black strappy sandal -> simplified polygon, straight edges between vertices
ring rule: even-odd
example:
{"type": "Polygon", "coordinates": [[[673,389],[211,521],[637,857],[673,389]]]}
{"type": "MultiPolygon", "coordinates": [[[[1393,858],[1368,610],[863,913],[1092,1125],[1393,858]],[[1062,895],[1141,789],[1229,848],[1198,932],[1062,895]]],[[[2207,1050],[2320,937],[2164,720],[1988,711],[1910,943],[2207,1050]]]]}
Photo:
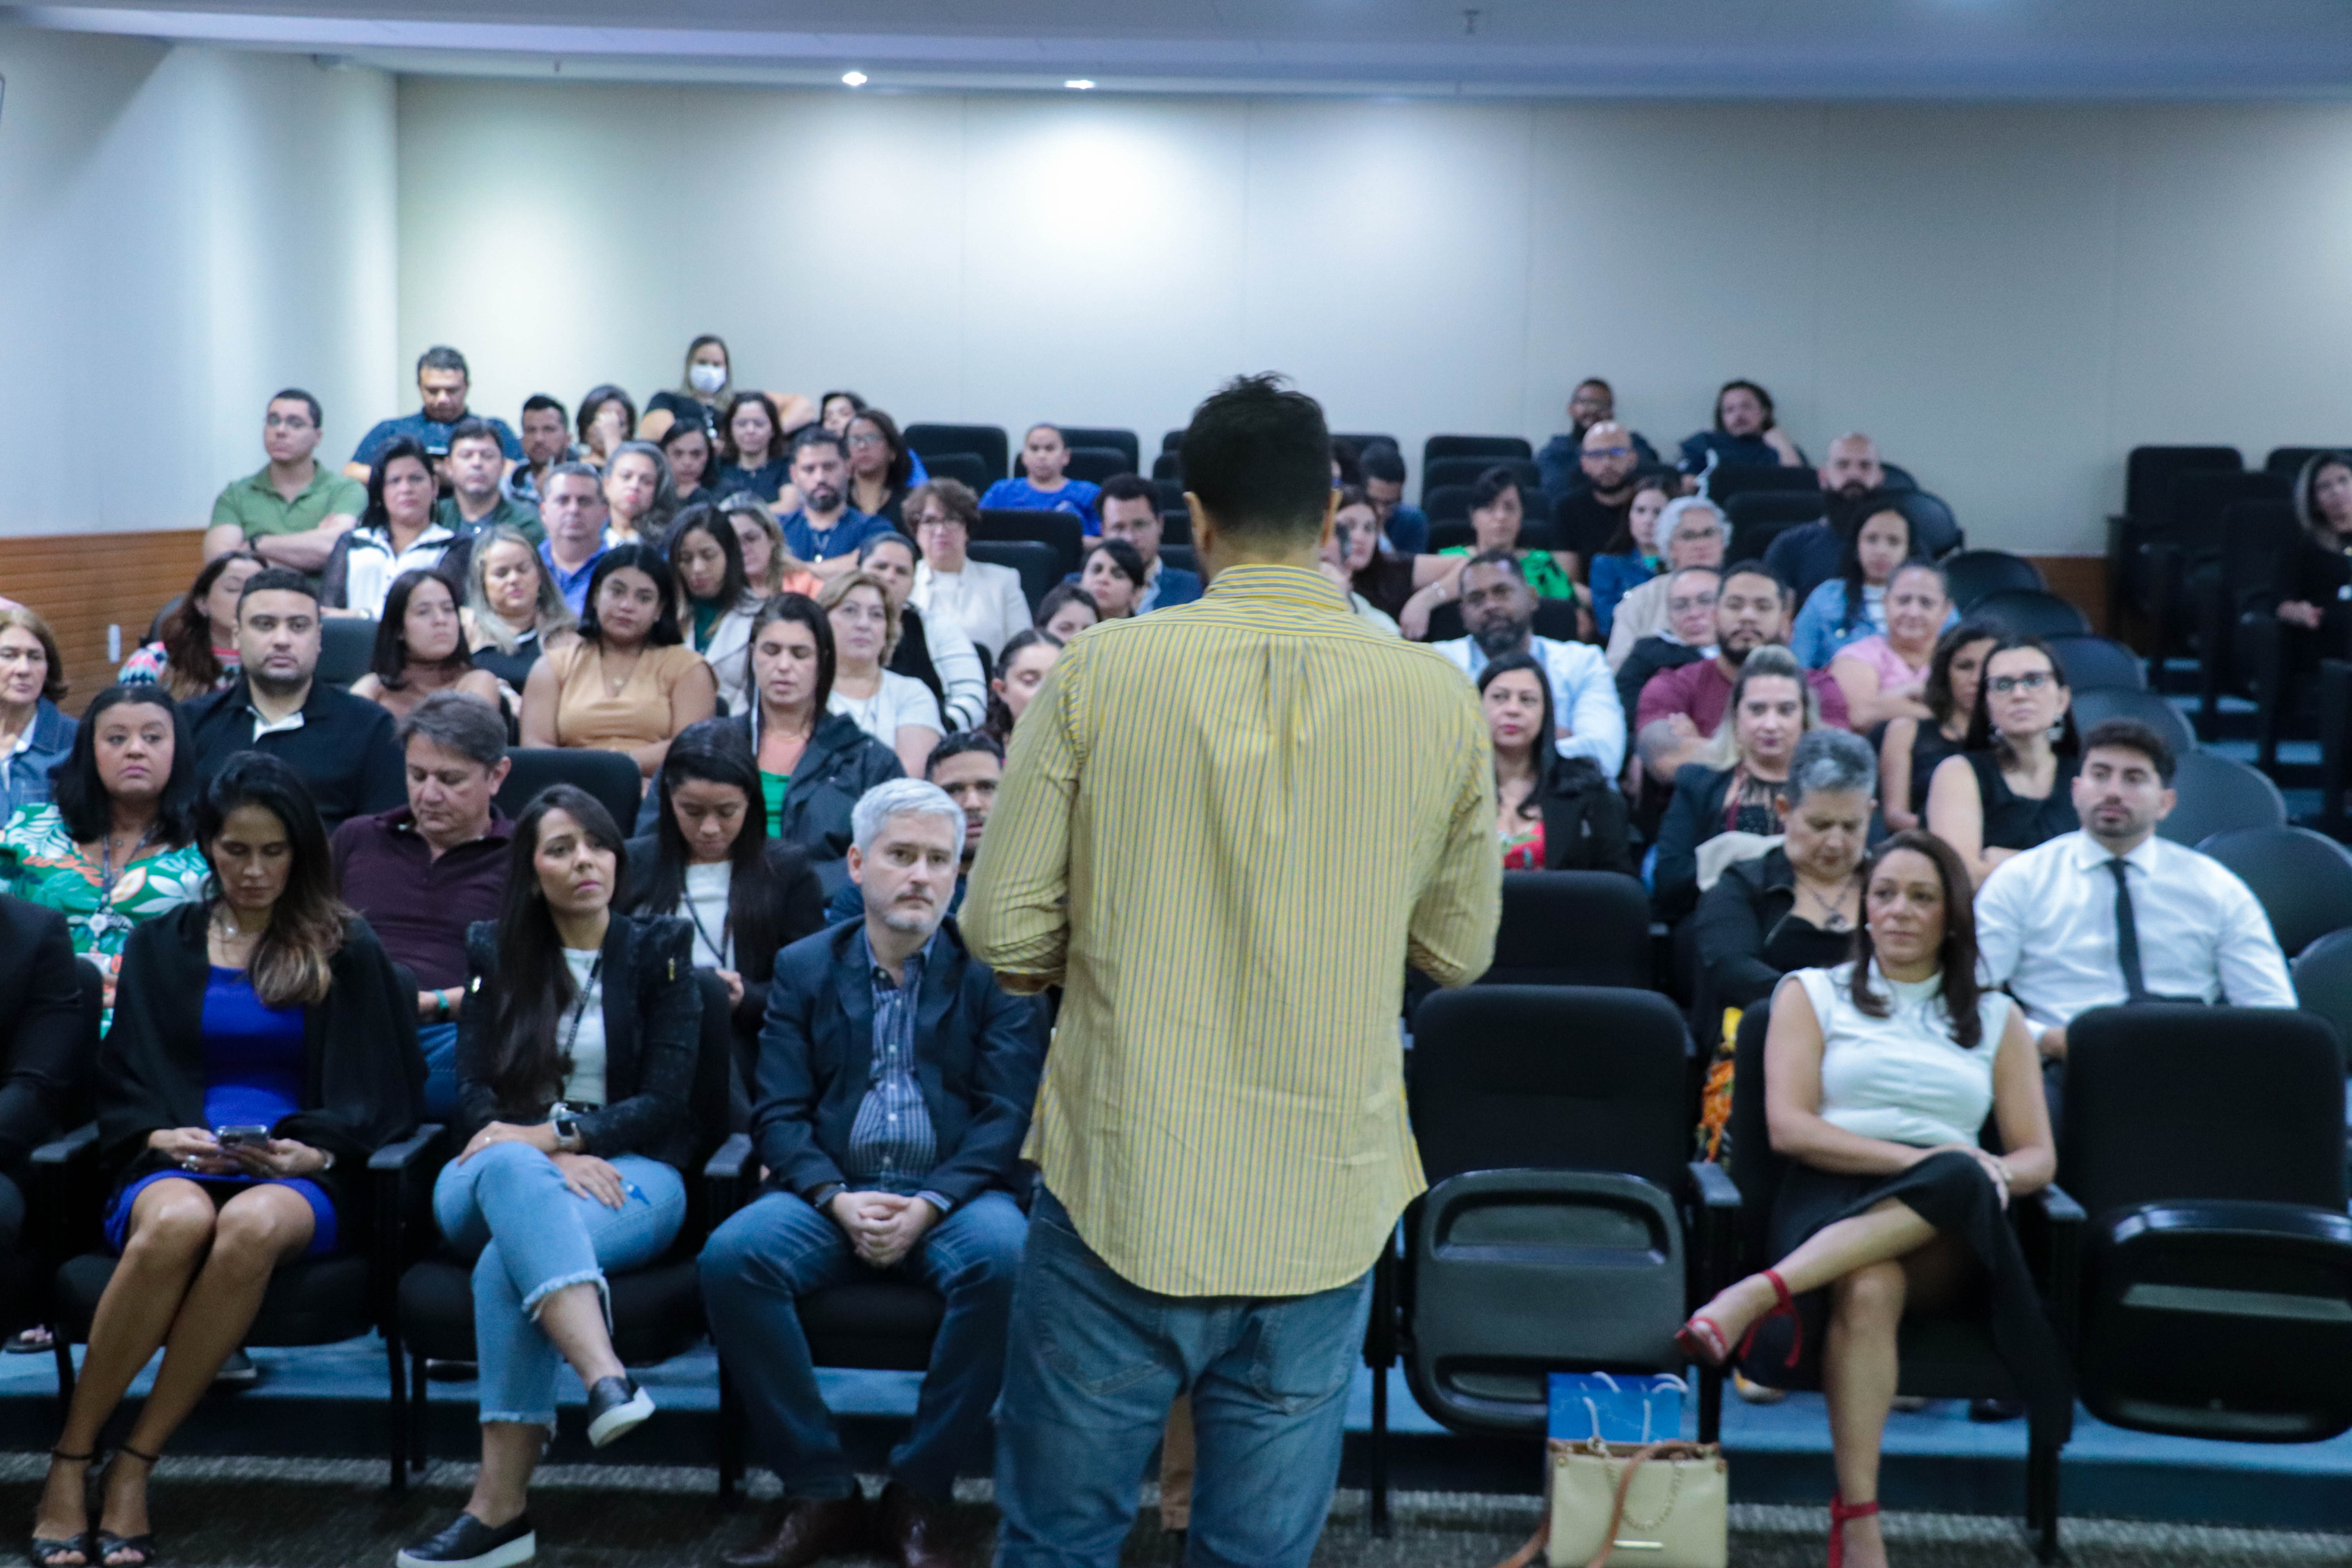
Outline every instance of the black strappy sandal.
{"type": "MultiPolygon", "coordinates": [[[[158,1561],[152,1531],[133,1536],[119,1536],[100,1529],[96,1535],[96,1555],[91,1561],[91,1568],[148,1568],[158,1561]],[[139,1554],[134,1562],[117,1564],[110,1561],[117,1552],[135,1552],[139,1554]]],[[[125,1443],[118,1446],[117,1456],[127,1455],[149,1466],[151,1480],[154,1467],[160,1463],[160,1455],[146,1453],[125,1443]]]]}
{"type": "MultiPolygon", "coordinates": [[[[86,1528],[79,1537],[71,1539],[32,1538],[28,1549],[28,1559],[33,1568],[78,1568],[74,1565],[52,1561],[68,1553],[79,1553],[82,1561],[80,1568],[88,1568],[98,1561],[93,1546],[93,1533],[86,1528]]],[[[68,1454],[60,1449],[52,1449],[51,1458],[87,1466],[96,1459],[96,1451],[78,1455],[68,1454]]]]}

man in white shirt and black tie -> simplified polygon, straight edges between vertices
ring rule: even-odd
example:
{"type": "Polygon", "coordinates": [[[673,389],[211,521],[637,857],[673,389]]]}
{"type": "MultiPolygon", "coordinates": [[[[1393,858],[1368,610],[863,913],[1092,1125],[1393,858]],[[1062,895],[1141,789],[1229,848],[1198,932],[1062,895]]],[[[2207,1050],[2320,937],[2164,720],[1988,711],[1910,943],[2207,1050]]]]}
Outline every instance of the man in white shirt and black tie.
{"type": "Polygon", "coordinates": [[[2082,829],[2014,856],[1995,869],[1977,894],[1976,913],[1980,952],[1993,984],[2005,985],[2021,1004],[2040,1043],[2048,1084],[2055,1090],[2066,1052],[2066,1027],[2078,1014],[2095,1007],[2151,1000],[2294,1008],[2298,1002],[2268,917],[2242,879],[2210,857],[2156,837],[2155,827],[2174,807],[2174,761],[2168,743],[2143,723],[2118,720],[2100,723],[2085,738],[2080,772],[2071,788],[2082,829]]]}

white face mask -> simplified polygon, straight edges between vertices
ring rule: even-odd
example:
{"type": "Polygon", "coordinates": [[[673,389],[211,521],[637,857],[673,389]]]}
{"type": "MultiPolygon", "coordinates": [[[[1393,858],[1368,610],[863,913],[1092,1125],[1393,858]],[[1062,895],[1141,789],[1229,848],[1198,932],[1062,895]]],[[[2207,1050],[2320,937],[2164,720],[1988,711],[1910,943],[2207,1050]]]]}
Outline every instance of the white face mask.
{"type": "Polygon", "coordinates": [[[688,384],[696,392],[705,395],[716,394],[725,384],[728,375],[724,367],[698,362],[689,367],[688,374],[688,384]]]}

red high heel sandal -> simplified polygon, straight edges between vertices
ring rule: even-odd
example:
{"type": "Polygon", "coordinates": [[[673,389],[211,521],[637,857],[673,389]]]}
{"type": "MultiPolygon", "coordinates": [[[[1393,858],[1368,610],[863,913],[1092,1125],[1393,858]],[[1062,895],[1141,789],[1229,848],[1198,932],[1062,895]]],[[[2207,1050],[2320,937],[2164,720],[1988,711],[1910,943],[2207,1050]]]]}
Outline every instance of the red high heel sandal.
{"type": "Polygon", "coordinates": [[[1792,1368],[1799,1364],[1802,1349],[1801,1320],[1798,1318],[1792,1295],[1776,1270],[1767,1269],[1761,1276],[1771,1285],[1778,1299],[1774,1307],[1753,1322],[1734,1352],[1718,1324],[1704,1313],[1695,1314],[1675,1335],[1675,1345],[1686,1356],[1714,1370],[1745,1357],[1762,1324],[1772,1318],[1789,1316],[1797,1326],[1785,1366],[1792,1368]]]}
{"type": "Polygon", "coordinates": [[[1875,1501],[1852,1505],[1845,1504],[1840,1494],[1833,1493],[1830,1505],[1832,1527],[1828,1546],[1828,1568],[1842,1568],[1843,1558],[1843,1528],[1849,1521],[1878,1515],[1881,1506],[1875,1501]]]}

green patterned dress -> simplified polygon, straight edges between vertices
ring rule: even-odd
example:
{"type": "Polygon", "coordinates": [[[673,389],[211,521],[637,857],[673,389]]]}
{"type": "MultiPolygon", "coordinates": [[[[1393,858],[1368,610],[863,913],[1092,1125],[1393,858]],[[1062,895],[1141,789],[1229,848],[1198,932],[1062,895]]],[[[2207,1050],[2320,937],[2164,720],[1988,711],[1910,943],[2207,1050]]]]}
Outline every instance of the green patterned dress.
{"type": "Polygon", "coordinates": [[[0,828],[0,888],[27,901],[65,914],[76,954],[90,959],[105,978],[106,1023],[110,1023],[115,984],[127,936],[134,925],[201,898],[209,872],[202,853],[194,846],[145,853],[118,870],[110,897],[102,891],[102,863],[85,858],[71,839],[54,805],[20,807],[0,828]]]}

